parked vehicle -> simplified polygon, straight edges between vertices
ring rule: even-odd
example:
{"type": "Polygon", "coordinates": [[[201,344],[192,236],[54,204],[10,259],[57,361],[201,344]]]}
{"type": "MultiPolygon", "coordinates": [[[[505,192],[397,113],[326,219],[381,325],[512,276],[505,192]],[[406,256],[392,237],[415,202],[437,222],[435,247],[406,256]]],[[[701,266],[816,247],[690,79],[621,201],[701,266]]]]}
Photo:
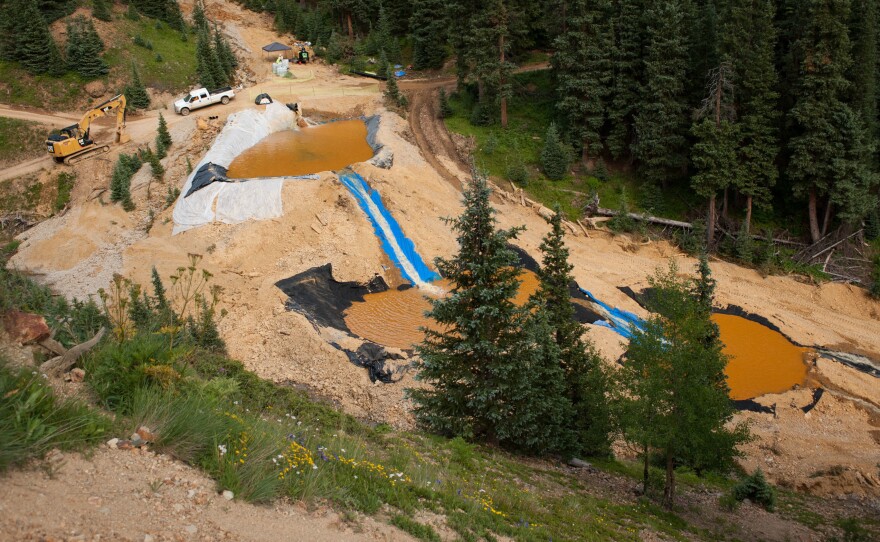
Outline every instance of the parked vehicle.
{"type": "Polygon", "coordinates": [[[188,95],[174,102],[175,112],[184,116],[188,115],[191,111],[197,109],[218,103],[227,104],[235,95],[232,87],[224,87],[210,91],[205,88],[202,88],[191,91],[188,95]]]}

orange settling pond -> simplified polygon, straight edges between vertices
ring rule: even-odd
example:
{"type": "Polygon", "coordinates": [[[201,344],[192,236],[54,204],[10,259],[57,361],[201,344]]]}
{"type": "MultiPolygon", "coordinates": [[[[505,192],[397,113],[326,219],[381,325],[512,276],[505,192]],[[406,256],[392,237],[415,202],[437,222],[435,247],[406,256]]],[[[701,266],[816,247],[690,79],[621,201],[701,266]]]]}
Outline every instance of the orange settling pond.
{"type": "MultiPolygon", "coordinates": [[[[363,302],[354,302],[344,315],[346,325],[353,334],[376,343],[386,346],[407,349],[423,340],[424,334],[419,327],[430,327],[433,322],[423,314],[430,309],[430,305],[423,292],[416,288],[410,288],[405,290],[392,289],[382,292],[366,294],[363,302]]],[[[518,277],[521,282],[518,293],[513,301],[519,305],[525,304],[529,296],[538,289],[538,277],[532,272],[524,269],[518,277]]],[[[439,280],[436,284],[445,289],[449,289],[449,282],[439,280]]]]}
{"type": "Polygon", "coordinates": [[[367,142],[367,127],[362,120],[345,120],[293,130],[288,130],[272,133],[234,159],[227,171],[228,178],[241,179],[267,177],[295,176],[341,169],[352,164],[368,160],[373,157],[373,151],[367,142]]]}
{"type": "Polygon", "coordinates": [[[764,394],[784,392],[796,385],[803,385],[806,379],[807,367],[804,361],[804,355],[808,349],[796,346],[780,333],[765,326],[742,317],[733,315],[716,314],[711,317],[719,325],[721,340],[725,345],[724,352],[731,358],[725,370],[731,390],[731,398],[735,400],[750,399],[764,394]]]}

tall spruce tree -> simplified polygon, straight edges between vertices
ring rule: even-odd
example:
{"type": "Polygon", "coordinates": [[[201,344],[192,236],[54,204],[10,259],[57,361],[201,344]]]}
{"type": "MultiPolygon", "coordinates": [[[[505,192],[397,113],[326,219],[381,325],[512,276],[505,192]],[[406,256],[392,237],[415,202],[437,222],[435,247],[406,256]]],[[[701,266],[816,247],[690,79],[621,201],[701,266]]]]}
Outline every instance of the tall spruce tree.
{"type": "Polygon", "coordinates": [[[615,4],[615,13],[613,19],[614,32],[613,61],[613,70],[614,76],[608,114],[609,120],[609,132],[606,144],[613,157],[618,158],[630,157],[630,145],[635,139],[635,116],[641,97],[641,89],[644,82],[644,55],[646,28],[644,8],[646,0],[618,0],[615,4]]]}
{"type": "Polygon", "coordinates": [[[468,32],[468,47],[466,56],[472,74],[478,83],[480,107],[491,109],[494,118],[500,118],[502,128],[507,128],[507,105],[512,93],[511,79],[513,66],[509,60],[510,52],[510,20],[512,15],[507,6],[507,0],[488,0],[471,17],[468,32]]]}
{"type": "Polygon", "coordinates": [[[754,203],[765,208],[770,202],[772,189],[778,179],[778,168],[776,161],[779,150],[778,120],[779,116],[777,104],[780,97],[776,89],[778,80],[774,59],[774,50],[776,43],[776,31],[773,23],[775,12],[773,0],[745,0],[731,3],[730,11],[722,31],[722,55],[725,62],[732,66],[737,79],[737,91],[734,99],[738,117],[739,135],[738,165],[741,173],[734,182],[738,191],[746,197],[746,212],[743,230],[747,236],[750,230],[752,212],[754,203]]]}
{"type": "Polygon", "coordinates": [[[636,142],[633,146],[634,153],[639,162],[639,171],[644,180],[665,186],[672,179],[680,176],[687,163],[686,152],[686,113],[687,105],[685,97],[684,79],[688,52],[683,34],[684,16],[681,0],[650,0],[645,16],[647,20],[647,53],[645,59],[645,83],[635,119],[636,142]]]}
{"type": "Polygon", "coordinates": [[[691,178],[691,186],[696,193],[708,200],[706,225],[707,229],[706,246],[711,249],[714,242],[716,219],[716,198],[718,193],[737,183],[740,173],[737,151],[739,136],[738,126],[735,122],[735,112],[731,100],[734,88],[732,67],[728,63],[723,63],[709,74],[709,94],[704,101],[699,113],[701,117],[697,120],[692,129],[696,142],[692,149],[692,160],[698,172],[691,178]]]}
{"type": "Polygon", "coordinates": [[[878,69],[871,69],[872,66],[876,67],[880,61],[878,50],[880,46],[880,36],[878,36],[878,25],[880,25],[880,15],[877,0],[853,0],[849,26],[852,45],[852,53],[853,61],[848,76],[851,86],[850,100],[853,110],[858,114],[865,126],[869,137],[876,139],[880,134],[880,118],[878,118],[878,98],[880,90],[877,83],[878,69]]]}
{"type": "Polygon", "coordinates": [[[150,98],[140,78],[139,72],[134,62],[131,63],[131,79],[129,85],[125,88],[124,92],[127,102],[127,107],[134,109],[147,109],[150,105],[150,98]]]}
{"type": "Polygon", "coordinates": [[[448,33],[449,21],[446,15],[446,2],[442,0],[414,0],[413,5],[413,11],[410,26],[412,30],[413,50],[413,64],[416,69],[438,69],[442,66],[446,56],[446,45],[448,33]]]}
{"type": "Polygon", "coordinates": [[[603,361],[589,341],[584,338],[584,327],[574,319],[575,311],[571,301],[570,288],[574,280],[572,274],[573,267],[569,262],[569,251],[564,242],[564,232],[561,213],[558,206],[549,221],[551,228],[540,246],[542,254],[542,264],[538,273],[540,285],[535,295],[536,303],[545,314],[558,349],[559,363],[565,378],[565,393],[571,409],[564,427],[566,432],[570,433],[571,445],[566,451],[572,454],[605,455],[610,452],[611,415],[608,403],[609,379],[604,369],[603,361]]]}
{"type": "Polygon", "coordinates": [[[863,211],[862,203],[871,196],[867,189],[875,183],[868,165],[858,162],[871,158],[865,147],[867,140],[864,126],[845,101],[849,90],[849,83],[845,76],[851,65],[850,46],[847,25],[850,14],[850,0],[809,0],[803,8],[807,21],[801,36],[794,44],[801,70],[797,88],[797,100],[788,115],[795,134],[788,142],[790,157],[787,169],[796,196],[807,197],[810,234],[813,242],[818,242],[828,229],[833,204],[844,205],[840,212],[852,221],[863,211]],[[825,201],[824,217],[820,226],[819,207],[821,200],[825,201]]]}
{"type": "Polygon", "coordinates": [[[627,439],[640,445],[645,452],[646,469],[648,455],[652,450],[662,456],[665,467],[664,505],[672,507],[675,495],[675,468],[677,462],[697,467],[728,465],[737,454],[736,446],[748,438],[747,428],[742,424],[730,428],[728,424],[734,413],[724,371],[727,361],[719,340],[711,340],[713,325],[705,311],[705,305],[694,298],[692,282],[678,278],[676,266],[672,263],[667,271],[660,271],[648,280],[655,293],[648,308],[655,314],[645,322],[644,329],[636,332],[630,342],[625,361],[619,372],[621,391],[620,403],[623,426],[627,439]]]}
{"type": "Polygon", "coordinates": [[[560,137],[555,124],[552,122],[548,128],[540,158],[543,171],[548,178],[552,180],[560,180],[566,175],[570,161],[569,150],[560,137]]]}
{"type": "Polygon", "coordinates": [[[451,221],[459,246],[459,252],[452,259],[438,258],[435,262],[439,272],[451,282],[451,295],[433,300],[429,314],[440,326],[425,330],[425,340],[416,348],[420,355],[417,379],[430,385],[425,388],[407,390],[415,405],[414,412],[420,423],[430,429],[444,434],[486,439],[514,447],[539,450],[548,446],[548,431],[540,420],[546,416],[549,427],[557,427],[565,407],[564,388],[554,342],[550,339],[550,327],[543,313],[531,317],[529,310],[512,303],[519,286],[516,254],[507,245],[522,229],[496,230],[495,211],[489,203],[490,190],[485,178],[476,174],[463,193],[464,210],[461,216],[451,221]]]}
{"type": "Polygon", "coordinates": [[[562,33],[554,41],[554,54],[551,60],[557,80],[556,90],[559,97],[556,106],[564,116],[572,144],[582,147],[582,157],[585,163],[602,155],[602,130],[606,118],[607,104],[613,76],[612,51],[613,38],[610,17],[610,1],[574,0],[567,3],[562,33]]]}
{"type": "Polygon", "coordinates": [[[235,68],[237,63],[234,55],[228,43],[224,37],[220,32],[219,28],[215,23],[213,37],[213,51],[217,58],[218,63],[224,75],[223,82],[227,82],[231,79],[235,72],[235,68]]]}
{"type": "Polygon", "coordinates": [[[13,0],[6,5],[6,19],[3,31],[8,34],[9,43],[3,45],[4,55],[7,59],[17,61],[29,72],[35,74],[46,74],[57,76],[65,72],[66,65],[63,61],[57,45],[51,35],[47,23],[38,7],[36,0],[13,0]]]}

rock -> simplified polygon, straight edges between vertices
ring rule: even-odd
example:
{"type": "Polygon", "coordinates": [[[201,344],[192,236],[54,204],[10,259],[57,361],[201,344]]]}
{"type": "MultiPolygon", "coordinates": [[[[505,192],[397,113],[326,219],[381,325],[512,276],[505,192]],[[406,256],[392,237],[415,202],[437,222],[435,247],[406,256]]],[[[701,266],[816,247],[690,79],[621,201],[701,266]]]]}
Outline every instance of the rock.
{"type": "Polygon", "coordinates": [[[190,534],[196,534],[198,530],[196,526],[194,525],[188,525],[185,527],[185,531],[190,534]]]}
{"type": "Polygon", "coordinates": [[[155,539],[152,535],[148,534],[147,533],[144,537],[143,542],[154,542],[155,540],[155,539]]]}
{"type": "Polygon", "coordinates": [[[98,98],[106,94],[106,87],[104,83],[100,80],[96,80],[90,82],[86,84],[84,88],[88,95],[93,98],[98,98]]]}
{"type": "Polygon", "coordinates": [[[223,498],[227,500],[231,500],[234,498],[234,494],[232,491],[228,490],[224,490],[222,493],[223,498]]]}
{"type": "Polygon", "coordinates": [[[369,162],[371,164],[377,167],[384,169],[390,169],[393,164],[393,152],[386,147],[380,150],[369,162]]]}
{"type": "Polygon", "coordinates": [[[16,310],[10,310],[4,318],[4,327],[12,340],[22,345],[34,343],[49,337],[50,331],[45,319],[41,316],[16,310]]]}
{"type": "Polygon", "coordinates": [[[113,449],[117,449],[117,444],[120,442],[118,438],[113,438],[109,440],[106,443],[109,448],[113,449]]]}
{"type": "Polygon", "coordinates": [[[568,461],[568,465],[573,467],[580,468],[590,468],[593,466],[587,462],[577,458],[573,458],[568,461]]]}
{"type": "Polygon", "coordinates": [[[197,127],[200,130],[207,130],[209,127],[207,121],[200,117],[196,119],[197,127]]]}
{"type": "Polygon", "coordinates": [[[144,439],[137,433],[133,433],[129,438],[131,445],[135,447],[139,447],[144,444],[144,439]]]}
{"type": "Polygon", "coordinates": [[[73,368],[68,374],[66,379],[70,382],[74,382],[78,383],[83,381],[85,376],[85,371],[81,368],[73,368]]]}
{"type": "Polygon", "coordinates": [[[154,443],[157,439],[156,435],[146,426],[141,426],[137,429],[136,434],[145,442],[154,443]]]}
{"type": "Polygon", "coordinates": [[[121,450],[130,450],[134,448],[134,447],[130,441],[126,440],[118,440],[116,445],[116,449],[117,448],[121,450]]]}

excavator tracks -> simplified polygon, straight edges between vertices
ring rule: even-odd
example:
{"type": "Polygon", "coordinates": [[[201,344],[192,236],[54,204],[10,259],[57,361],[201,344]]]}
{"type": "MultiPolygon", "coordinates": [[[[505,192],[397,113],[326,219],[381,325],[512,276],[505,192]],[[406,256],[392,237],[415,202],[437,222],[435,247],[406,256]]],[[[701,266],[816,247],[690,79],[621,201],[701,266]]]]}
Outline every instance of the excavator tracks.
{"type": "Polygon", "coordinates": [[[95,147],[71,156],[64,158],[63,163],[69,165],[75,164],[84,160],[103,154],[110,152],[110,145],[100,145],[95,147]]]}

